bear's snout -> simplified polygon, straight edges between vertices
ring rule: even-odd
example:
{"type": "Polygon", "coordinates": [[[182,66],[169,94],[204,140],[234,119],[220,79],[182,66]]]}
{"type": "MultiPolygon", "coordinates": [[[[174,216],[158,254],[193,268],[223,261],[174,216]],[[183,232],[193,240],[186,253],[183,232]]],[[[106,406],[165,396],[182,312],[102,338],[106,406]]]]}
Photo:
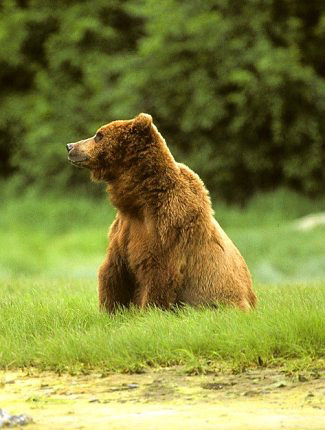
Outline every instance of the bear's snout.
{"type": "Polygon", "coordinates": [[[90,139],[82,141],[81,141],[74,143],[70,143],[66,144],[66,148],[68,152],[68,159],[72,164],[81,166],[86,167],[87,162],[89,161],[89,155],[87,151],[87,144],[89,140],[90,139]]]}

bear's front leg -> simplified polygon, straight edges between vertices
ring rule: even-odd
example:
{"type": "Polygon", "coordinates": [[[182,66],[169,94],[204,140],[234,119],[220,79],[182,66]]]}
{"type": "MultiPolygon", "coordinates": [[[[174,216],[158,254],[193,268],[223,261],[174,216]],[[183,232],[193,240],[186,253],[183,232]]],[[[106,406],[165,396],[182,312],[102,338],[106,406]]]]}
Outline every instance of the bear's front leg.
{"type": "Polygon", "coordinates": [[[117,247],[113,243],[109,248],[107,255],[99,270],[98,276],[99,284],[98,295],[99,293],[99,303],[100,309],[112,312],[122,306],[129,306],[134,294],[135,286],[131,274],[130,274],[126,263],[120,254],[117,247]]]}
{"type": "Polygon", "coordinates": [[[176,304],[177,294],[181,286],[181,273],[173,264],[162,267],[155,268],[149,272],[141,273],[139,281],[140,288],[137,290],[135,302],[142,308],[152,305],[165,309],[168,309],[176,304]]]}

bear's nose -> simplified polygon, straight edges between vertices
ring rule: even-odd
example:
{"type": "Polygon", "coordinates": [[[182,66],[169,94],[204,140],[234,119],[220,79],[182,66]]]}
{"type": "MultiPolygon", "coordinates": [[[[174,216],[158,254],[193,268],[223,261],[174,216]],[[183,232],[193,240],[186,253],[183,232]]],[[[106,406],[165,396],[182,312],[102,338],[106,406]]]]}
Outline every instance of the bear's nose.
{"type": "Polygon", "coordinates": [[[68,152],[70,152],[72,150],[73,146],[73,144],[72,143],[68,143],[66,146],[68,152]]]}

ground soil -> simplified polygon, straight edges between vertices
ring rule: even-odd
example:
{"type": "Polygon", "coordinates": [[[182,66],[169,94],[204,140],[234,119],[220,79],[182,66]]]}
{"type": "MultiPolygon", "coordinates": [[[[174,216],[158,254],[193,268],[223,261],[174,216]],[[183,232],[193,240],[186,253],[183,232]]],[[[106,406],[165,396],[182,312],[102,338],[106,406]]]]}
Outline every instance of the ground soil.
{"type": "Polygon", "coordinates": [[[39,372],[33,369],[16,371],[0,371],[0,407],[12,414],[28,413],[35,422],[28,425],[27,430],[71,430],[75,429],[92,430],[122,430],[126,429],[157,430],[173,429],[200,430],[216,429],[259,430],[292,429],[325,430],[325,371],[319,370],[291,374],[280,369],[255,369],[236,374],[222,372],[203,375],[186,375],[182,369],[173,368],[147,372],[143,374],[119,374],[103,375],[96,373],[75,376],[48,372],[39,372]]]}

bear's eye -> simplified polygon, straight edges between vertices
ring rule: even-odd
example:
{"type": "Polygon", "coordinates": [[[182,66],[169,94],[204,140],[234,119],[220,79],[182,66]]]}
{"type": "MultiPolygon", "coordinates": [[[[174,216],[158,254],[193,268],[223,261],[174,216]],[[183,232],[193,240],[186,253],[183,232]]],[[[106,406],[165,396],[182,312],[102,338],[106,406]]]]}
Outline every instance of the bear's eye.
{"type": "Polygon", "coordinates": [[[103,133],[101,132],[97,132],[94,139],[96,143],[100,141],[103,137],[103,133]]]}

